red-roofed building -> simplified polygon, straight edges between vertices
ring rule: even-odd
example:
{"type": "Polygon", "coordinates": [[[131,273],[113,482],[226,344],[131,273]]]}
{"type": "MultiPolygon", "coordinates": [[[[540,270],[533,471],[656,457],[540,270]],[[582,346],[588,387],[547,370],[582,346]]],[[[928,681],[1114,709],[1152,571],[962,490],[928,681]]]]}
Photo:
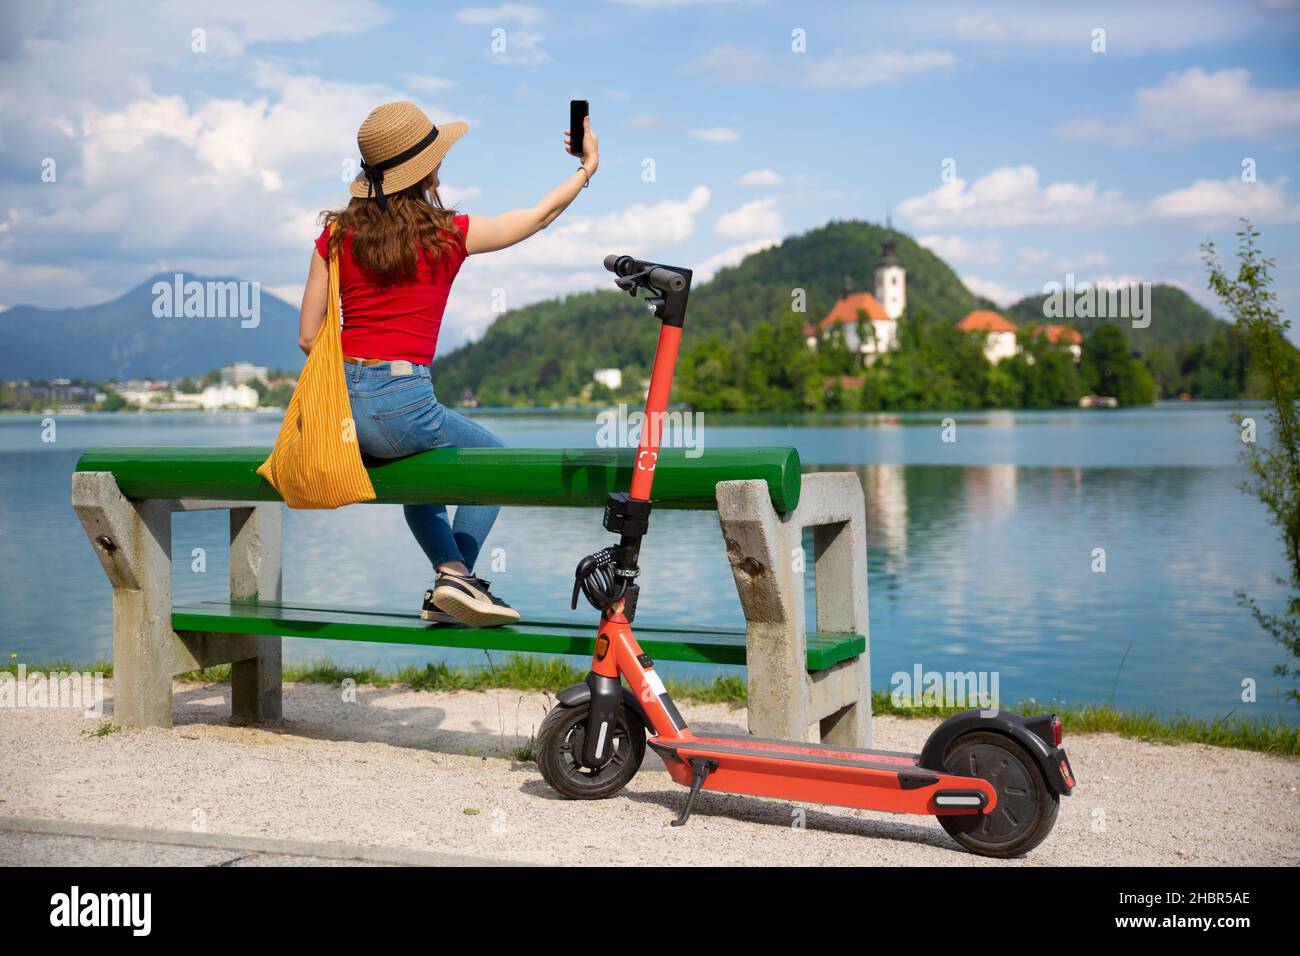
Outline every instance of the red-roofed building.
{"type": "Polygon", "coordinates": [[[875,271],[876,292],[852,291],[852,280],[846,276],[842,293],[830,311],[817,325],[815,331],[810,325],[804,329],[810,347],[816,348],[817,342],[837,326],[841,329],[847,347],[862,356],[864,364],[871,364],[877,355],[898,349],[898,320],[906,309],[906,286],[905,271],[896,257],[893,227],[887,226],[879,263],[875,271]]]}
{"type": "Polygon", "coordinates": [[[959,331],[975,334],[981,334],[985,337],[984,352],[989,362],[995,363],[1015,355],[1018,348],[1016,340],[1018,328],[998,313],[990,310],[974,310],[957,323],[956,327],[959,331]]]}
{"type": "Polygon", "coordinates": [[[858,352],[867,360],[879,353],[897,349],[897,322],[889,317],[876,297],[868,292],[849,292],[846,288],[825,318],[817,324],[817,339],[824,338],[836,325],[840,326],[847,347],[852,351],[858,352]],[[865,320],[863,327],[859,328],[860,317],[865,320]],[[860,332],[868,332],[865,338],[860,332]]]}
{"type": "Polygon", "coordinates": [[[1051,344],[1065,349],[1070,352],[1075,362],[1080,362],[1083,336],[1077,329],[1064,325],[1047,324],[1034,326],[1027,331],[1028,338],[1036,338],[1042,335],[1051,344]]]}

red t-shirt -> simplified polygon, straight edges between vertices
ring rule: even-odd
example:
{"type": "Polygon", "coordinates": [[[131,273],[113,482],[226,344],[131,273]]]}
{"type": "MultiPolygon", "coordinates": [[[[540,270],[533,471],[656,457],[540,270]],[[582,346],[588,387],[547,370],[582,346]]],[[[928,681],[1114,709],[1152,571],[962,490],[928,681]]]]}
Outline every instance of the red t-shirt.
{"type": "MultiPolygon", "coordinates": [[[[462,235],[445,234],[453,239],[452,246],[435,259],[427,250],[421,250],[414,280],[380,284],[352,258],[351,234],[345,235],[340,247],[339,268],[342,311],[342,346],[344,354],[353,357],[408,361],[420,364],[430,364],[435,352],[439,331],[451,285],[468,253],[463,240],[468,234],[468,215],[458,215],[452,220],[462,235]]],[[[329,229],[328,225],[315,242],[317,251],[327,263],[329,255],[329,229]]]]}

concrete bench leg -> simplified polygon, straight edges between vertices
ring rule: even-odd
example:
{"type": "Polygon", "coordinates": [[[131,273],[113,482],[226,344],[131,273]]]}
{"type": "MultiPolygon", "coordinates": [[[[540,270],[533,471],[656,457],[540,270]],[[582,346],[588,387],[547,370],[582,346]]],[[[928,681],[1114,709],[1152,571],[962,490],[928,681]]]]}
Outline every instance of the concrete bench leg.
{"type": "MultiPolygon", "coordinates": [[[[262,504],[254,507],[232,508],[230,512],[230,588],[232,599],[256,599],[280,601],[282,585],[282,514],[278,504],[262,504]]],[[[232,719],[237,723],[253,723],[282,719],[282,639],[278,636],[242,636],[238,639],[251,645],[244,649],[252,655],[232,662],[232,719]]]]}
{"type": "Polygon", "coordinates": [[[178,510],[228,509],[231,513],[231,596],[279,600],[281,592],[281,513],[278,505],[160,500],[133,502],[123,496],[110,472],[78,472],[72,476],[72,504],[113,588],[114,723],[127,727],[172,727],[172,677],[188,671],[224,663],[232,663],[233,719],[244,722],[278,719],[281,715],[281,638],[223,634],[177,634],[171,627],[172,602],[171,517],[178,510]]]}
{"type": "Polygon", "coordinates": [[[747,626],[747,659],[750,733],[759,736],[861,747],[871,746],[870,672],[864,499],[860,481],[853,472],[804,475],[800,506],[793,512],[779,515],[773,508],[764,481],[719,482],[717,489],[719,518],[747,626]],[[813,527],[817,627],[819,631],[858,633],[868,638],[868,652],[813,675],[807,672],[802,536],[805,527],[813,527]]]}
{"type": "Polygon", "coordinates": [[[78,473],[73,475],[73,506],[113,588],[114,723],[130,727],[171,727],[172,679],[179,644],[171,627],[171,508],[168,502],[153,501],[132,503],[121,494],[110,473],[78,473]]]}

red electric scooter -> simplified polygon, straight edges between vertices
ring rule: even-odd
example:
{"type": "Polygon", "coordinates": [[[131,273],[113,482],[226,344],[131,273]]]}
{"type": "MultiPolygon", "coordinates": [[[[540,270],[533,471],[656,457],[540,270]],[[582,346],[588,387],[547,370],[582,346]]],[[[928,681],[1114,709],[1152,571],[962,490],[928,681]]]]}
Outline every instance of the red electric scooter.
{"type": "Polygon", "coordinates": [[[604,260],[619,287],[634,297],[644,288],[650,311],[662,321],[630,491],[609,494],[603,527],[620,536],[618,544],[585,557],[576,568],[572,607],[581,593],[602,614],[591,668],[584,682],[563,690],[537,733],[538,765],[546,782],[565,798],[598,799],[615,795],[639,770],[648,743],[663,760],[672,779],[691,788],[675,826],[685,825],[700,789],[895,812],[933,815],[957,842],[975,853],[996,857],[1018,856],[1039,844],[1053,827],[1061,796],[1070,794],[1076,782],[1061,743],[1061,721],[1054,713],[1028,718],[1004,710],[986,717],[979,709],[952,715],[933,732],[919,755],[690,731],[631,629],[639,594],[637,561],[651,511],[651,492],[660,439],[658,426],[669,398],[692,277],[690,270],[612,255],[604,260]]]}

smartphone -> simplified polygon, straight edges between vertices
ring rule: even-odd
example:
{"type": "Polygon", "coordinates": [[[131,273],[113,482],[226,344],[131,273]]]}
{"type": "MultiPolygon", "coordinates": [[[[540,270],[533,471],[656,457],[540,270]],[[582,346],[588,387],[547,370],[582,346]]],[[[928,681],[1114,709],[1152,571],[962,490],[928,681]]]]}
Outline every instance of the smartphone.
{"type": "Polygon", "coordinates": [[[583,155],[584,141],[584,121],[589,111],[589,101],[585,100],[570,100],[570,112],[569,125],[571,145],[571,153],[579,157],[583,155]]]}

